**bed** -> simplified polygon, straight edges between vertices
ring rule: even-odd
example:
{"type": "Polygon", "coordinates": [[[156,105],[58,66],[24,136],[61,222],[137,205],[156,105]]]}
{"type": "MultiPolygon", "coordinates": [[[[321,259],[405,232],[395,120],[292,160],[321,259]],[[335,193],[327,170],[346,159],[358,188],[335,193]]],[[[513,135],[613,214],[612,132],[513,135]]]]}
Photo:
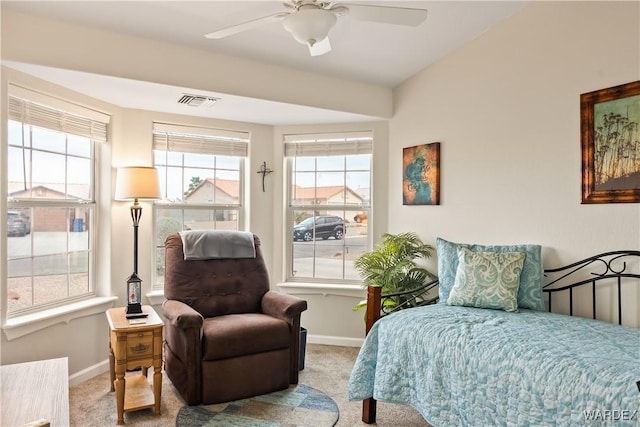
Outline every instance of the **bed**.
{"type": "MultiPolygon", "coordinates": [[[[432,426],[537,425],[640,425],[640,330],[623,325],[625,301],[632,297],[636,302],[625,314],[633,321],[640,293],[640,251],[617,251],[600,254],[560,268],[543,270],[538,246],[482,247],[475,245],[460,245],[438,239],[438,262],[439,280],[405,293],[382,295],[379,287],[369,287],[367,301],[367,335],[356,361],[349,382],[349,401],[363,400],[362,421],[374,424],[376,415],[376,400],[408,405],[416,409],[432,426]],[[531,283],[539,283],[522,291],[543,295],[544,309],[536,301],[531,308],[523,306],[518,292],[516,311],[482,308],[468,304],[450,305],[453,288],[443,282],[459,274],[459,269],[470,268],[460,256],[457,261],[442,254],[462,253],[461,247],[468,248],[463,253],[512,252],[524,251],[535,269],[531,283]],[[393,310],[385,311],[384,299],[394,299],[393,310]],[[602,314],[614,317],[601,321],[602,314]]],[[[464,276],[453,280],[458,285],[464,276]]]]}

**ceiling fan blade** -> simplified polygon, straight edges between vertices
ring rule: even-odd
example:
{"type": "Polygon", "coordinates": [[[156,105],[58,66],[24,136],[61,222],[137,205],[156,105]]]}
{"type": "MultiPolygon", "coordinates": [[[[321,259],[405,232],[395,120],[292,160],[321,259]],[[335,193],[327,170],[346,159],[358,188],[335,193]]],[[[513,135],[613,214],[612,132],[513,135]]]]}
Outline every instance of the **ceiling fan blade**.
{"type": "Polygon", "coordinates": [[[332,7],[346,6],[349,10],[349,15],[356,19],[375,22],[392,24],[410,26],[417,26],[424,22],[427,16],[427,9],[408,8],[389,6],[385,6],[358,4],[341,3],[332,7]]]}
{"type": "Polygon", "coordinates": [[[309,46],[309,51],[311,56],[319,56],[327,53],[331,51],[331,45],[329,39],[329,37],[326,37],[326,38],[309,46]]]}
{"type": "Polygon", "coordinates": [[[273,15],[266,16],[242,23],[227,27],[222,29],[205,35],[204,37],[211,39],[218,39],[249,30],[265,25],[282,20],[285,17],[291,13],[289,12],[281,12],[273,15]]]}

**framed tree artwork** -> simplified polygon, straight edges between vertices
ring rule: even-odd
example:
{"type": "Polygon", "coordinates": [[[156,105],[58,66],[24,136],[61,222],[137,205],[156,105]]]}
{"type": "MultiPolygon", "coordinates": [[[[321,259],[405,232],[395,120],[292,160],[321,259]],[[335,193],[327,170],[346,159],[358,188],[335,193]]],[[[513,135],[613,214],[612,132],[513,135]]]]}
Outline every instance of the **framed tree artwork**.
{"type": "Polygon", "coordinates": [[[640,202],[640,80],[629,83],[591,92],[580,95],[581,121],[582,178],[582,203],[629,203],[640,202]]]}
{"type": "Polygon", "coordinates": [[[440,143],[432,143],[403,148],[403,205],[439,205],[440,195],[440,143]]]}

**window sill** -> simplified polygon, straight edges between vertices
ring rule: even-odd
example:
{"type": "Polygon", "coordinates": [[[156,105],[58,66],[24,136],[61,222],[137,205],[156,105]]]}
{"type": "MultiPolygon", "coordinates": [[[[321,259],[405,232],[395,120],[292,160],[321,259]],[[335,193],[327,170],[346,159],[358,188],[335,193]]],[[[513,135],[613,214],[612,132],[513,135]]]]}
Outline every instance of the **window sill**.
{"type": "Polygon", "coordinates": [[[72,320],[79,318],[97,314],[104,313],[107,309],[112,307],[117,298],[114,296],[110,297],[98,297],[42,311],[13,318],[7,319],[2,327],[6,338],[10,341],[49,327],[59,323],[68,323],[72,320]]]}
{"type": "Polygon", "coordinates": [[[350,297],[355,298],[362,299],[367,291],[358,285],[335,284],[325,283],[292,282],[285,282],[276,284],[276,285],[288,294],[297,295],[311,295],[334,296],[350,297]]]}
{"type": "Polygon", "coordinates": [[[152,290],[146,294],[146,296],[148,300],[150,305],[154,306],[161,305],[165,300],[164,291],[162,290],[152,290]]]}
{"type": "MultiPolygon", "coordinates": [[[[328,295],[349,297],[361,299],[366,294],[366,290],[357,285],[334,284],[322,283],[290,282],[276,283],[276,286],[288,294],[297,295],[315,295],[330,296],[328,295]]],[[[160,290],[155,290],[145,294],[148,300],[150,305],[161,305],[165,300],[164,292],[160,290]]]]}

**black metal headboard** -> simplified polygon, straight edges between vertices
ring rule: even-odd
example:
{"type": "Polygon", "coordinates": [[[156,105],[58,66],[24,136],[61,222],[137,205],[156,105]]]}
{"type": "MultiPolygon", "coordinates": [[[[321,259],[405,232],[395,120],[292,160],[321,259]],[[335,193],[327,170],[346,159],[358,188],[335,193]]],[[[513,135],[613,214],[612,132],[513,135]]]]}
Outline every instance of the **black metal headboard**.
{"type": "Polygon", "coordinates": [[[616,287],[617,295],[618,324],[622,324],[622,284],[640,286],[640,251],[627,250],[602,253],[562,267],[544,270],[547,283],[543,286],[543,290],[548,296],[548,309],[552,311],[553,296],[568,292],[569,306],[569,315],[573,315],[574,307],[574,289],[584,286],[591,286],[591,305],[592,317],[596,319],[596,304],[597,298],[596,285],[607,283],[616,287]],[[635,266],[635,273],[631,270],[635,266]],[[637,279],[635,280],[623,280],[625,279],[637,279]]]}
{"type": "MultiPolygon", "coordinates": [[[[617,298],[618,324],[622,324],[622,289],[623,283],[629,286],[640,286],[640,251],[628,250],[621,250],[599,254],[562,267],[544,270],[546,284],[543,287],[543,291],[548,297],[548,309],[552,312],[554,295],[558,297],[563,294],[568,294],[569,315],[574,315],[574,289],[591,285],[591,316],[596,319],[597,285],[613,284],[617,289],[617,298]],[[634,267],[636,272],[632,272],[634,267]]],[[[438,279],[410,291],[393,293],[381,295],[381,302],[376,306],[380,307],[380,312],[374,316],[383,316],[402,309],[437,303],[439,297],[432,293],[437,290],[438,279]],[[387,300],[392,300],[393,304],[386,304],[387,300]]]]}

